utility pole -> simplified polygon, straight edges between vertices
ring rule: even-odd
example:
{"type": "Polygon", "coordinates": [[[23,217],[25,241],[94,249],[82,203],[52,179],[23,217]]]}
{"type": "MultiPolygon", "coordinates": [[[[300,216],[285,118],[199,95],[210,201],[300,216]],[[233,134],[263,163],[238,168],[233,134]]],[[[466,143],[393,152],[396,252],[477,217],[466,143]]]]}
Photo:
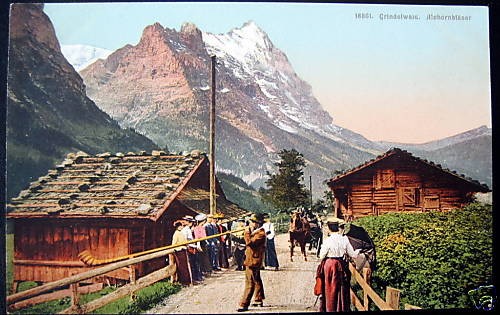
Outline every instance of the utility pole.
{"type": "Polygon", "coordinates": [[[312,212],[313,203],[312,192],[312,177],[310,174],[309,178],[310,198],[310,211],[312,212]]]}
{"type": "Polygon", "coordinates": [[[210,165],[210,214],[213,215],[216,213],[216,208],[215,185],[215,104],[216,84],[215,80],[216,62],[216,57],[214,54],[211,58],[212,82],[212,89],[210,115],[210,141],[209,145],[210,165]]]}

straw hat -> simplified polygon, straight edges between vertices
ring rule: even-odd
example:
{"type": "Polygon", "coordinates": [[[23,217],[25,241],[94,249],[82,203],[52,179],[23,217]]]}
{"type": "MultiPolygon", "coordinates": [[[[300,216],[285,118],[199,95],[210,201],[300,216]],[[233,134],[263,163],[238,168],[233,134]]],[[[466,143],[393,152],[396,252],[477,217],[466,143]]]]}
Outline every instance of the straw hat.
{"type": "Polygon", "coordinates": [[[338,223],[340,226],[345,225],[346,222],[342,219],[332,216],[328,216],[326,220],[326,223],[338,223]]]}

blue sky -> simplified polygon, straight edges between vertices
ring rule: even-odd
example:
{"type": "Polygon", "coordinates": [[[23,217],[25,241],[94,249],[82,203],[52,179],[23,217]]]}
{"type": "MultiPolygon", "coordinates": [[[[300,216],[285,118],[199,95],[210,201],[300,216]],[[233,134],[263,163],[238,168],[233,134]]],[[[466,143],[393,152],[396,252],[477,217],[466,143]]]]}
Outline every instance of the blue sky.
{"type": "Polygon", "coordinates": [[[225,33],[252,20],[263,29],[278,48],[285,52],[299,76],[311,84],[314,94],[333,118],[335,124],[360,133],[369,139],[413,143],[420,143],[449,136],[484,125],[491,127],[488,15],[487,7],[458,6],[372,5],[317,3],[191,3],[187,2],[155,3],[105,3],[45,4],[45,11],[53,22],[60,44],[84,44],[114,50],[128,44],[136,45],[145,27],[156,22],[166,27],[178,30],[184,22],[192,22],[205,32],[225,33]],[[471,18],[465,21],[426,20],[429,14],[463,16],[471,18]],[[408,14],[419,16],[420,20],[384,19],[387,15],[408,14]],[[371,13],[370,19],[356,18],[356,13],[371,13]]]}

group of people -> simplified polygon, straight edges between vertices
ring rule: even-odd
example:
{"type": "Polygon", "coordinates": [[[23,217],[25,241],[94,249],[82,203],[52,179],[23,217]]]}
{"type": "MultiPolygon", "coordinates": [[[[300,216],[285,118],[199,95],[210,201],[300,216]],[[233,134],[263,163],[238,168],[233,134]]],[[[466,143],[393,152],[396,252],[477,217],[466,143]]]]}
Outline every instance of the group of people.
{"type": "MultiPolygon", "coordinates": [[[[218,213],[214,215],[199,214],[194,217],[187,215],[174,222],[175,231],[172,237],[172,245],[181,244],[199,239],[200,241],[176,247],[173,254],[177,268],[177,272],[173,280],[183,285],[198,284],[202,282],[206,276],[212,273],[230,268],[230,258],[232,257],[236,265],[236,270],[244,271],[248,265],[247,241],[244,233],[250,228],[253,216],[248,219],[241,218],[231,224],[222,214],[218,213]],[[236,230],[236,232],[210,238],[210,236],[225,233],[229,230],[236,230]]],[[[262,219],[261,224],[265,234],[264,247],[264,260],[260,262],[260,269],[268,267],[278,271],[279,267],[274,242],[275,232],[273,223],[271,223],[268,215],[259,214],[257,218],[262,219]]]]}
{"type": "Polygon", "coordinates": [[[198,239],[204,239],[197,242],[177,247],[174,250],[175,261],[177,266],[176,281],[184,285],[195,284],[199,284],[210,273],[229,268],[229,263],[231,240],[229,235],[221,235],[217,237],[206,239],[209,236],[220,234],[228,230],[227,222],[221,214],[211,215],[199,214],[195,217],[187,215],[174,222],[175,231],[172,237],[172,245],[181,244],[198,239]]]}
{"type": "MultiPolygon", "coordinates": [[[[237,312],[247,311],[253,299],[253,306],[263,306],[263,301],[265,297],[264,287],[260,272],[267,266],[279,271],[279,266],[275,249],[274,238],[275,234],[274,226],[264,214],[253,214],[248,220],[240,219],[230,228],[237,231],[231,236],[227,234],[183,246],[177,248],[174,254],[177,266],[177,281],[183,284],[196,284],[203,280],[205,276],[211,272],[229,268],[229,257],[233,256],[236,264],[236,270],[245,270],[245,288],[237,312]]],[[[327,223],[329,236],[325,239],[321,247],[319,257],[322,261],[317,268],[315,294],[321,297],[320,312],[350,311],[350,281],[351,275],[347,261],[348,257],[355,258],[360,254],[360,250],[354,250],[348,239],[342,232],[342,223],[331,219],[327,223]]],[[[227,221],[222,221],[223,217],[200,214],[195,217],[186,216],[174,223],[176,230],[173,236],[172,244],[177,244],[206,237],[228,231],[227,221]]]]}

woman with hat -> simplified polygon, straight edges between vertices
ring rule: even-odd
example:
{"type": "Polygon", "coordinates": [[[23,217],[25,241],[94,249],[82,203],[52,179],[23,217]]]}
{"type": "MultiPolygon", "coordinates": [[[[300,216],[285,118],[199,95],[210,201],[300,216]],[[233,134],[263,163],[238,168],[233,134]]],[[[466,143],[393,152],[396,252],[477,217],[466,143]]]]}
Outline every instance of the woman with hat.
{"type": "MultiPolygon", "coordinates": [[[[187,252],[187,246],[180,246],[175,248],[173,253],[177,267],[177,271],[176,273],[177,277],[177,281],[184,285],[188,285],[192,283],[190,268],[187,252]]],[[[172,245],[179,244],[187,242],[187,238],[182,231],[185,225],[186,221],[181,219],[174,222],[175,231],[172,237],[172,245]]]]}
{"type": "Polygon", "coordinates": [[[327,224],[330,234],[325,240],[321,247],[320,254],[321,264],[319,268],[317,277],[322,277],[321,294],[322,296],[320,308],[320,312],[327,312],[350,311],[350,280],[351,274],[346,259],[346,255],[355,258],[359,255],[359,250],[354,250],[347,237],[341,234],[339,226],[341,221],[333,219],[328,219],[327,224]]]}
{"type": "Polygon", "coordinates": [[[263,262],[265,249],[266,235],[262,225],[264,220],[262,214],[253,214],[250,219],[250,226],[245,230],[244,237],[246,246],[245,253],[245,258],[244,265],[246,266],[245,273],[245,288],[244,293],[240,302],[240,307],[236,310],[239,312],[247,311],[253,295],[254,297],[254,302],[253,306],[263,306],[263,301],[265,297],[264,292],[264,288],[260,273],[260,270],[263,262]]]}
{"type": "MultiPolygon", "coordinates": [[[[212,272],[212,269],[208,252],[208,244],[207,240],[202,240],[200,244],[201,249],[199,253],[200,263],[202,274],[206,275],[212,272]]],[[[193,231],[195,239],[205,238],[207,236],[206,232],[205,225],[207,218],[206,214],[201,213],[197,215],[196,214],[195,219],[198,222],[193,231]]]]}

